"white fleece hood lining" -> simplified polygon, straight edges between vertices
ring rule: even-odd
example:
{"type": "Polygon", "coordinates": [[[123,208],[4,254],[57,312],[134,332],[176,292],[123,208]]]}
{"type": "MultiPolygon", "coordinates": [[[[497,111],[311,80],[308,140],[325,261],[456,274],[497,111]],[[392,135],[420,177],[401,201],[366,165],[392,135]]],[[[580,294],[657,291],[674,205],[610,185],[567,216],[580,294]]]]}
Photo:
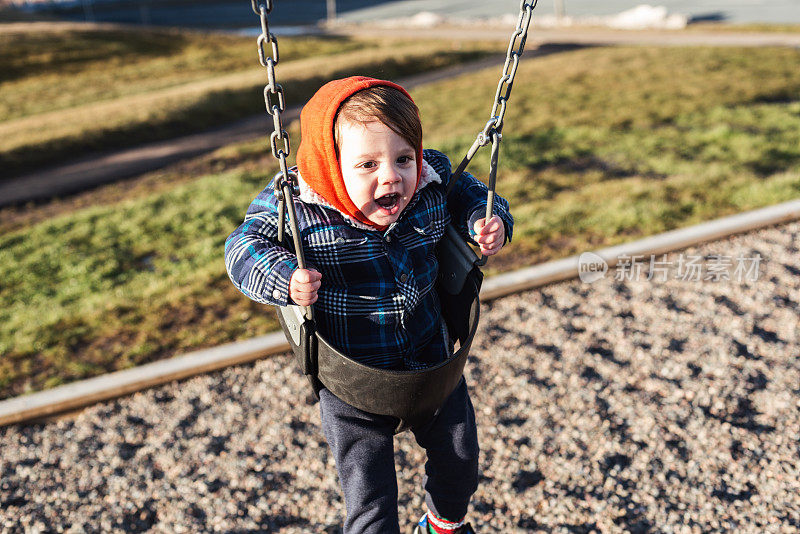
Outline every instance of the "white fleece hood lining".
{"type": "MultiPolygon", "coordinates": [[[[375,228],[363,223],[336,209],[321,196],[314,191],[302,178],[297,170],[295,169],[298,179],[298,183],[300,191],[299,199],[308,204],[315,204],[339,212],[347,222],[354,227],[364,230],[376,230],[375,228]]],[[[420,178],[417,190],[418,192],[431,183],[442,183],[440,176],[427,161],[423,160],[422,162],[420,178]]]]}

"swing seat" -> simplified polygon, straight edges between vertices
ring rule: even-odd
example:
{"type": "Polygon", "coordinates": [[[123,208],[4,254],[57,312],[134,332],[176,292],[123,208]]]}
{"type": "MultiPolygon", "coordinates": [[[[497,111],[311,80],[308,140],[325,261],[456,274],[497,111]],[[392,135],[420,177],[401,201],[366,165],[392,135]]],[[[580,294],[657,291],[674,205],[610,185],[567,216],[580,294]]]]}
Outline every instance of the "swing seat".
{"type": "Polygon", "coordinates": [[[314,321],[306,318],[299,306],[278,307],[278,318],[301,370],[307,376],[316,398],[323,387],[345,402],[366,412],[395,417],[399,420],[395,430],[396,434],[430,420],[459,383],[479,321],[479,293],[483,275],[478,265],[478,257],[451,225],[447,226],[444,236],[438,245],[439,272],[436,287],[440,300],[442,312],[452,340],[458,342],[458,348],[450,358],[432,367],[417,371],[398,371],[373,367],[362,364],[341,353],[327,342],[316,330],[314,321]]]}

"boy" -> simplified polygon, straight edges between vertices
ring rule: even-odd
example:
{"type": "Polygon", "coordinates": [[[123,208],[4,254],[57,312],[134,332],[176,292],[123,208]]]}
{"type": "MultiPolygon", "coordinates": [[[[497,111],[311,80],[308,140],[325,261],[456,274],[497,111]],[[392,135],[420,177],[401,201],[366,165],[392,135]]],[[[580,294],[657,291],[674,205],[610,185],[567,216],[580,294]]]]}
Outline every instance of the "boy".
{"type": "MultiPolygon", "coordinates": [[[[296,155],[300,196],[294,201],[308,268],[298,270],[296,257],[277,242],[278,202],[270,185],[252,203],[241,226],[226,240],[226,267],[235,286],[254,301],[275,305],[313,305],[318,331],[339,350],[366,365],[394,369],[419,370],[445,360],[452,352],[434,286],[438,270],[434,249],[451,218],[464,237],[470,236],[486,256],[496,254],[510,236],[513,223],[505,199],[496,198],[496,215],[485,222],[486,186],[465,173],[445,199],[445,188],[451,178],[449,160],[439,152],[422,150],[422,131],[417,108],[406,91],[391,82],[364,77],[352,77],[327,83],[313,96],[301,113],[301,144],[296,155]]],[[[347,510],[345,534],[399,533],[393,439],[396,419],[357,410],[323,388],[320,392],[320,408],[323,431],[335,459],[347,510]]],[[[432,420],[411,430],[427,454],[425,485],[428,509],[417,528],[418,532],[472,533],[464,519],[471,496],[477,488],[478,447],[474,413],[464,379],[432,420]]]]}

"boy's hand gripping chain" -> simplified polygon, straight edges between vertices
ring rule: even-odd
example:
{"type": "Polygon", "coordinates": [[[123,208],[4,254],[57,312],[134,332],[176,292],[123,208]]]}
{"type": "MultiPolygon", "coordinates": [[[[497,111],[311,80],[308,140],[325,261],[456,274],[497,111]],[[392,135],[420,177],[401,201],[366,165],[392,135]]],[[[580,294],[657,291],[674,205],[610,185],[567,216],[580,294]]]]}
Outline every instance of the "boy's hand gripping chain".
{"type": "MultiPolygon", "coordinates": [[[[523,53],[533,10],[537,4],[538,0],[521,0],[519,16],[516,29],[513,33],[507,50],[507,54],[488,121],[453,174],[453,178],[448,186],[447,193],[449,194],[458,179],[466,168],[478,149],[492,143],[487,201],[487,207],[485,217],[486,222],[493,216],[494,197],[500,144],[504,117],[520,58],[523,53]]],[[[478,265],[484,265],[488,258],[483,256],[477,261],[478,265]]]]}
{"type": "MultiPolygon", "coordinates": [[[[300,194],[296,174],[289,171],[286,159],[290,153],[289,136],[283,127],[281,114],[285,109],[285,95],[282,86],[276,82],[275,67],[279,61],[278,43],[276,37],[269,31],[268,15],[273,8],[273,0],[250,0],[254,13],[260,17],[262,32],[257,38],[259,62],[267,71],[268,82],[264,89],[264,97],[266,110],[273,120],[273,131],[270,136],[270,143],[273,157],[277,159],[281,170],[274,180],[274,185],[279,203],[278,241],[283,243],[286,213],[288,211],[295,251],[298,261],[298,268],[305,269],[306,265],[292,197],[300,194]],[[268,55],[265,49],[266,42],[270,43],[272,55],[268,55]],[[284,145],[279,148],[279,141],[284,145]]],[[[312,307],[303,307],[305,317],[309,320],[313,319],[312,307]]]]}

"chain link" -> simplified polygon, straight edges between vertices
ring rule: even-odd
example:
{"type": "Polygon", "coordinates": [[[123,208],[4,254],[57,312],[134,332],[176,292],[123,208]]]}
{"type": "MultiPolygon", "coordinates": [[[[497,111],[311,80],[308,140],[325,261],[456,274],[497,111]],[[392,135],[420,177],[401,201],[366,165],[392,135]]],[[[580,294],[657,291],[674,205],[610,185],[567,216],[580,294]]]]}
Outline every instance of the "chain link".
{"type": "MultiPolygon", "coordinates": [[[[253,10],[256,15],[260,15],[260,3],[256,0],[251,0],[251,5],[253,10]]],[[[267,14],[269,14],[273,8],[273,0],[265,0],[264,6],[267,14]]]]}
{"type": "Polygon", "coordinates": [[[274,70],[274,65],[278,64],[279,60],[278,45],[277,40],[273,33],[262,33],[258,38],[258,44],[259,60],[262,66],[267,67],[267,62],[270,60],[274,70]],[[272,52],[272,56],[267,56],[264,46],[267,41],[271,44],[272,52]]]}

